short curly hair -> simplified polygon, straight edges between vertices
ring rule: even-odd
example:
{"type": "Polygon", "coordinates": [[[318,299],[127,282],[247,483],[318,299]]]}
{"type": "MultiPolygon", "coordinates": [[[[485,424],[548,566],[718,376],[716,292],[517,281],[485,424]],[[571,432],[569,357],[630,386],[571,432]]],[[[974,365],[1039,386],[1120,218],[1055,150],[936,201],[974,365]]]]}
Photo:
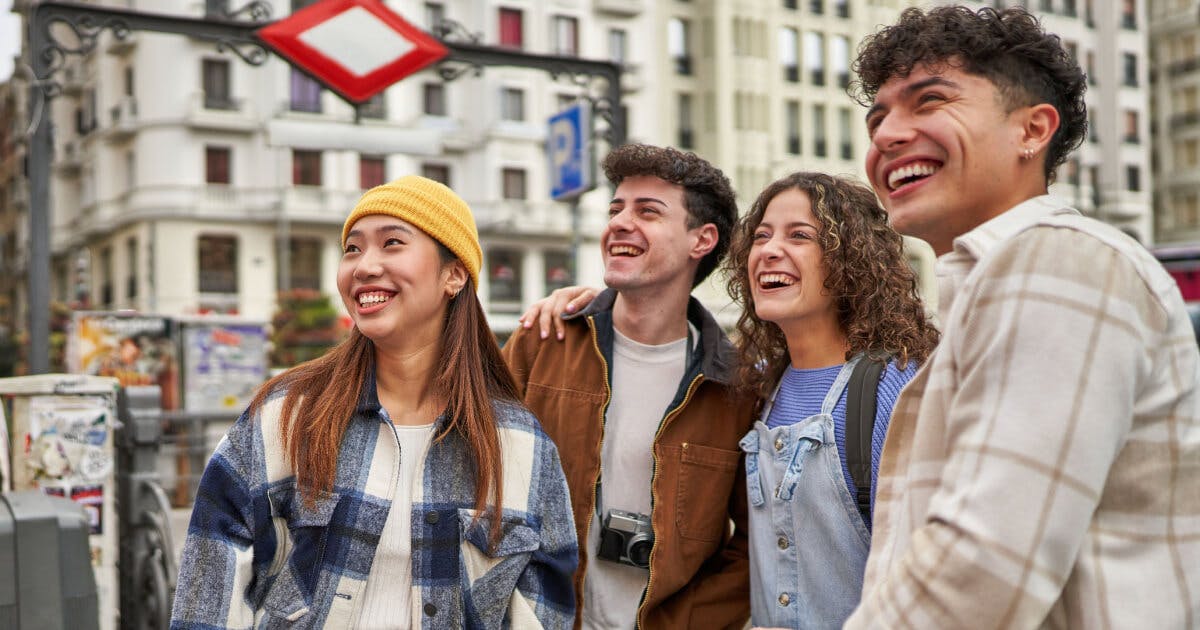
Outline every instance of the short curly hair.
{"type": "Polygon", "coordinates": [[[722,260],[729,249],[732,229],[738,214],[735,194],[729,180],[721,170],[692,152],[683,152],[670,147],[661,147],[643,144],[626,144],[615,149],[606,156],[602,164],[606,177],[615,187],[627,177],[652,176],[683,187],[685,195],[685,203],[689,216],[687,225],[691,230],[707,223],[715,224],[718,240],[715,248],[700,261],[692,287],[696,286],[706,279],[722,260]]]}
{"type": "Polygon", "coordinates": [[[864,352],[894,356],[900,364],[925,362],[938,340],[939,333],[927,316],[917,291],[916,275],[903,251],[902,237],[888,225],[887,216],[869,187],[851,178],[812,172],[795,172],[768,185],[737,225],[727,266],[729,296],[743,308],[736,326],[739,361],[735,381],[739,389],[767,399],[790,361],[785,337],[779,325],[760,319],[756,313],[748,262],[755,232],[773,198],[793,188],[806,194],[819,223],[817,241],[822,251],[822,263],[827,273],[824,288],[833,297],[841,331],[847,336],[847,359],[864,352]]]}
{"type": "Polygon", "coordinates": [[[895,24],[886,27],[865,39],[860,46],[853,68],[858,78],[849,88],[850,95],[865,106],[869,106],[885,83],[894,77],[906,77],[917,66],[938,67],[945,64],[988,79],[997,87],[1010,111],[1018,107],[1046,103],[1056,107],[1061,123],[1049,143],[1044,172],[1048,182],[1053,182],[1056,169],[1082,141],[1087,131],[1086,78],[1079,65],[1064,48],[1059,36],[1045,32],[1038,19],[1023,8],[1013,7],[998,11],[988,7],[976,11],[960,6],[942,6],[925,11],[915,8],[906,9],[895,24]]]}

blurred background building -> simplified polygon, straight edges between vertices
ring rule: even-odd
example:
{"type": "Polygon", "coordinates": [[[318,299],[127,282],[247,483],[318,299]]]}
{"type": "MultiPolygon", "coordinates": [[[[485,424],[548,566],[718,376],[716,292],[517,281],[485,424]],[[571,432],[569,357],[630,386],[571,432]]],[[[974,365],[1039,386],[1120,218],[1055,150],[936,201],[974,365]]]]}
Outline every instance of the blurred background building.
{"type": "MultiPolygon", "coordinates": [[[[506,336],[524,306],[560,285],[601,283],[602,270],[597,243],[610,191],[604,183],[581,199],[583,240],[572,278],[570,206],[550,200],[545,119],[580,97],[579,87],[539,70],[493,67],[446,83],[431,69],[402,80],[358,112],[277,57],[257,68],[187,37],[138,32],[119,42],[106,32],[93,55],[72,58],[58,77],[64,89],[48,111],[28,112],[26,75],[20,70],[0,90],[0,319],[21,328],[28,196],[23,187],[23,139],[30,114],[51,116],[55,131],[52,182],[53,298],[99,309],[132,309],[169,315],[224,312],[269,320],[279,289],[310,288],[333,294],[341,222],[363,189],[413,171],[443,181],[460,193],[475,210],[485,250],[481,292],[496,333],[506,336]]],[[[447,18],[489,43],[541,54],[573,55],[622,63],[628,139],[694,150],[724,169],[734,182],[743,211],[769,181],[799,168],[862,176],[867,141],[862,108],[846,97],[851,61],[861,39],[914,3],[909,0],[389,0],[388,5],[427,30],[447,18]]],[[[1052,192],[1071,200],[1082,212],[1119,226],[1143,242],[1194,241],[1200,228],[1200,131],[1197,0],[1028,0],[1019,2],[964,2],[973,7],[1024,4],[1061,37],[1089,75],[1090,137],[1060,170],[1052,192]]],[[[195,0],[122,0],[121,5],[141,11],[204,16],[204,4],[195,0]]],[[[726,324],[737,317],[716,277],[697,292],[726,324]]],[[[928,298],[933,298],[932,252],[914,240],[908,249],[928,298]]],[[[303,5],[275,4],[275,18],[303,5]]]]}

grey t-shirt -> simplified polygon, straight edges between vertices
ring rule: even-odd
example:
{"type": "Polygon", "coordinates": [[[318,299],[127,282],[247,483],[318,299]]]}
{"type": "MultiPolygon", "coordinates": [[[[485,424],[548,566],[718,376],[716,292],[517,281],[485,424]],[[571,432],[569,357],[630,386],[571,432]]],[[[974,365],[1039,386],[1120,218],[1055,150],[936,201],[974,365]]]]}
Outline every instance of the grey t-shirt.
{"type": "Polygon", "coordinates": [[[660,345],[647,345],[631,340],[614,329],[612,368],[612,396],[607,412],[601,455],[601,491],[586,545],[588,561],[584,584],[583,627],[590,630],[628,630],[634,627],[637,610],[649,577],[648,570],[597,558],[600,528],[609,509],[616,509],[650,515],[651,504],[652,445],[661,420],[677,391],[686,369],[687,338],[660,345]]]}

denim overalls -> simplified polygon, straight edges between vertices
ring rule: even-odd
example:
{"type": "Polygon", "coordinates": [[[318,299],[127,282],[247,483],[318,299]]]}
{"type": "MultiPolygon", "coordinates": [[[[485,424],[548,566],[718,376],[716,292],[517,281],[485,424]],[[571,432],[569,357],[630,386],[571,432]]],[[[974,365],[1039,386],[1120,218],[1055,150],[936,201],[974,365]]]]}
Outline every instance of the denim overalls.
{"type": "Polygon", "coordinates": [[[748,490],[752,625],[797,628],[840,628],[860,601],[870,535],[845,484],[835,437],[832,413],[861,355],[845,363],[824,399],[821,412],[790,425],[769,429],[766,423],[774,403],[775,393],[767,403],[758,422],[739,444],[746,455],[746,481],[748,490]]]}

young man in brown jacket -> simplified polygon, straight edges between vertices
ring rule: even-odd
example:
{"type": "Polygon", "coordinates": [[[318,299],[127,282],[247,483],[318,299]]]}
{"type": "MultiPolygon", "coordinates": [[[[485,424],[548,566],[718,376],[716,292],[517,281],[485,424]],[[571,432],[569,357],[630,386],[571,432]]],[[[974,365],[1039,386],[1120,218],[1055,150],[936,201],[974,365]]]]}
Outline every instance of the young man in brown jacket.
{"type": "Polygon", "coordinates": [[[745,484],[738,442],[751,426],[753,405],[736,397],[732,389],[733,348],[709,312],[689,294],[712,271],[726,252],[738,209],[728,180],[720,170],[693,154],[644,145],[625,145],[608,154],[602,168],[616,188],[601,241],[607,288],[582,311],[563,321],[561,342],[541,341],[537,329],[519,329],[502,349],[524,399],[558,447],[569,484],[580,549],[580,565],[574,579],[577,601],[576,628],[742,628],[749,615],[745,484]]]}

